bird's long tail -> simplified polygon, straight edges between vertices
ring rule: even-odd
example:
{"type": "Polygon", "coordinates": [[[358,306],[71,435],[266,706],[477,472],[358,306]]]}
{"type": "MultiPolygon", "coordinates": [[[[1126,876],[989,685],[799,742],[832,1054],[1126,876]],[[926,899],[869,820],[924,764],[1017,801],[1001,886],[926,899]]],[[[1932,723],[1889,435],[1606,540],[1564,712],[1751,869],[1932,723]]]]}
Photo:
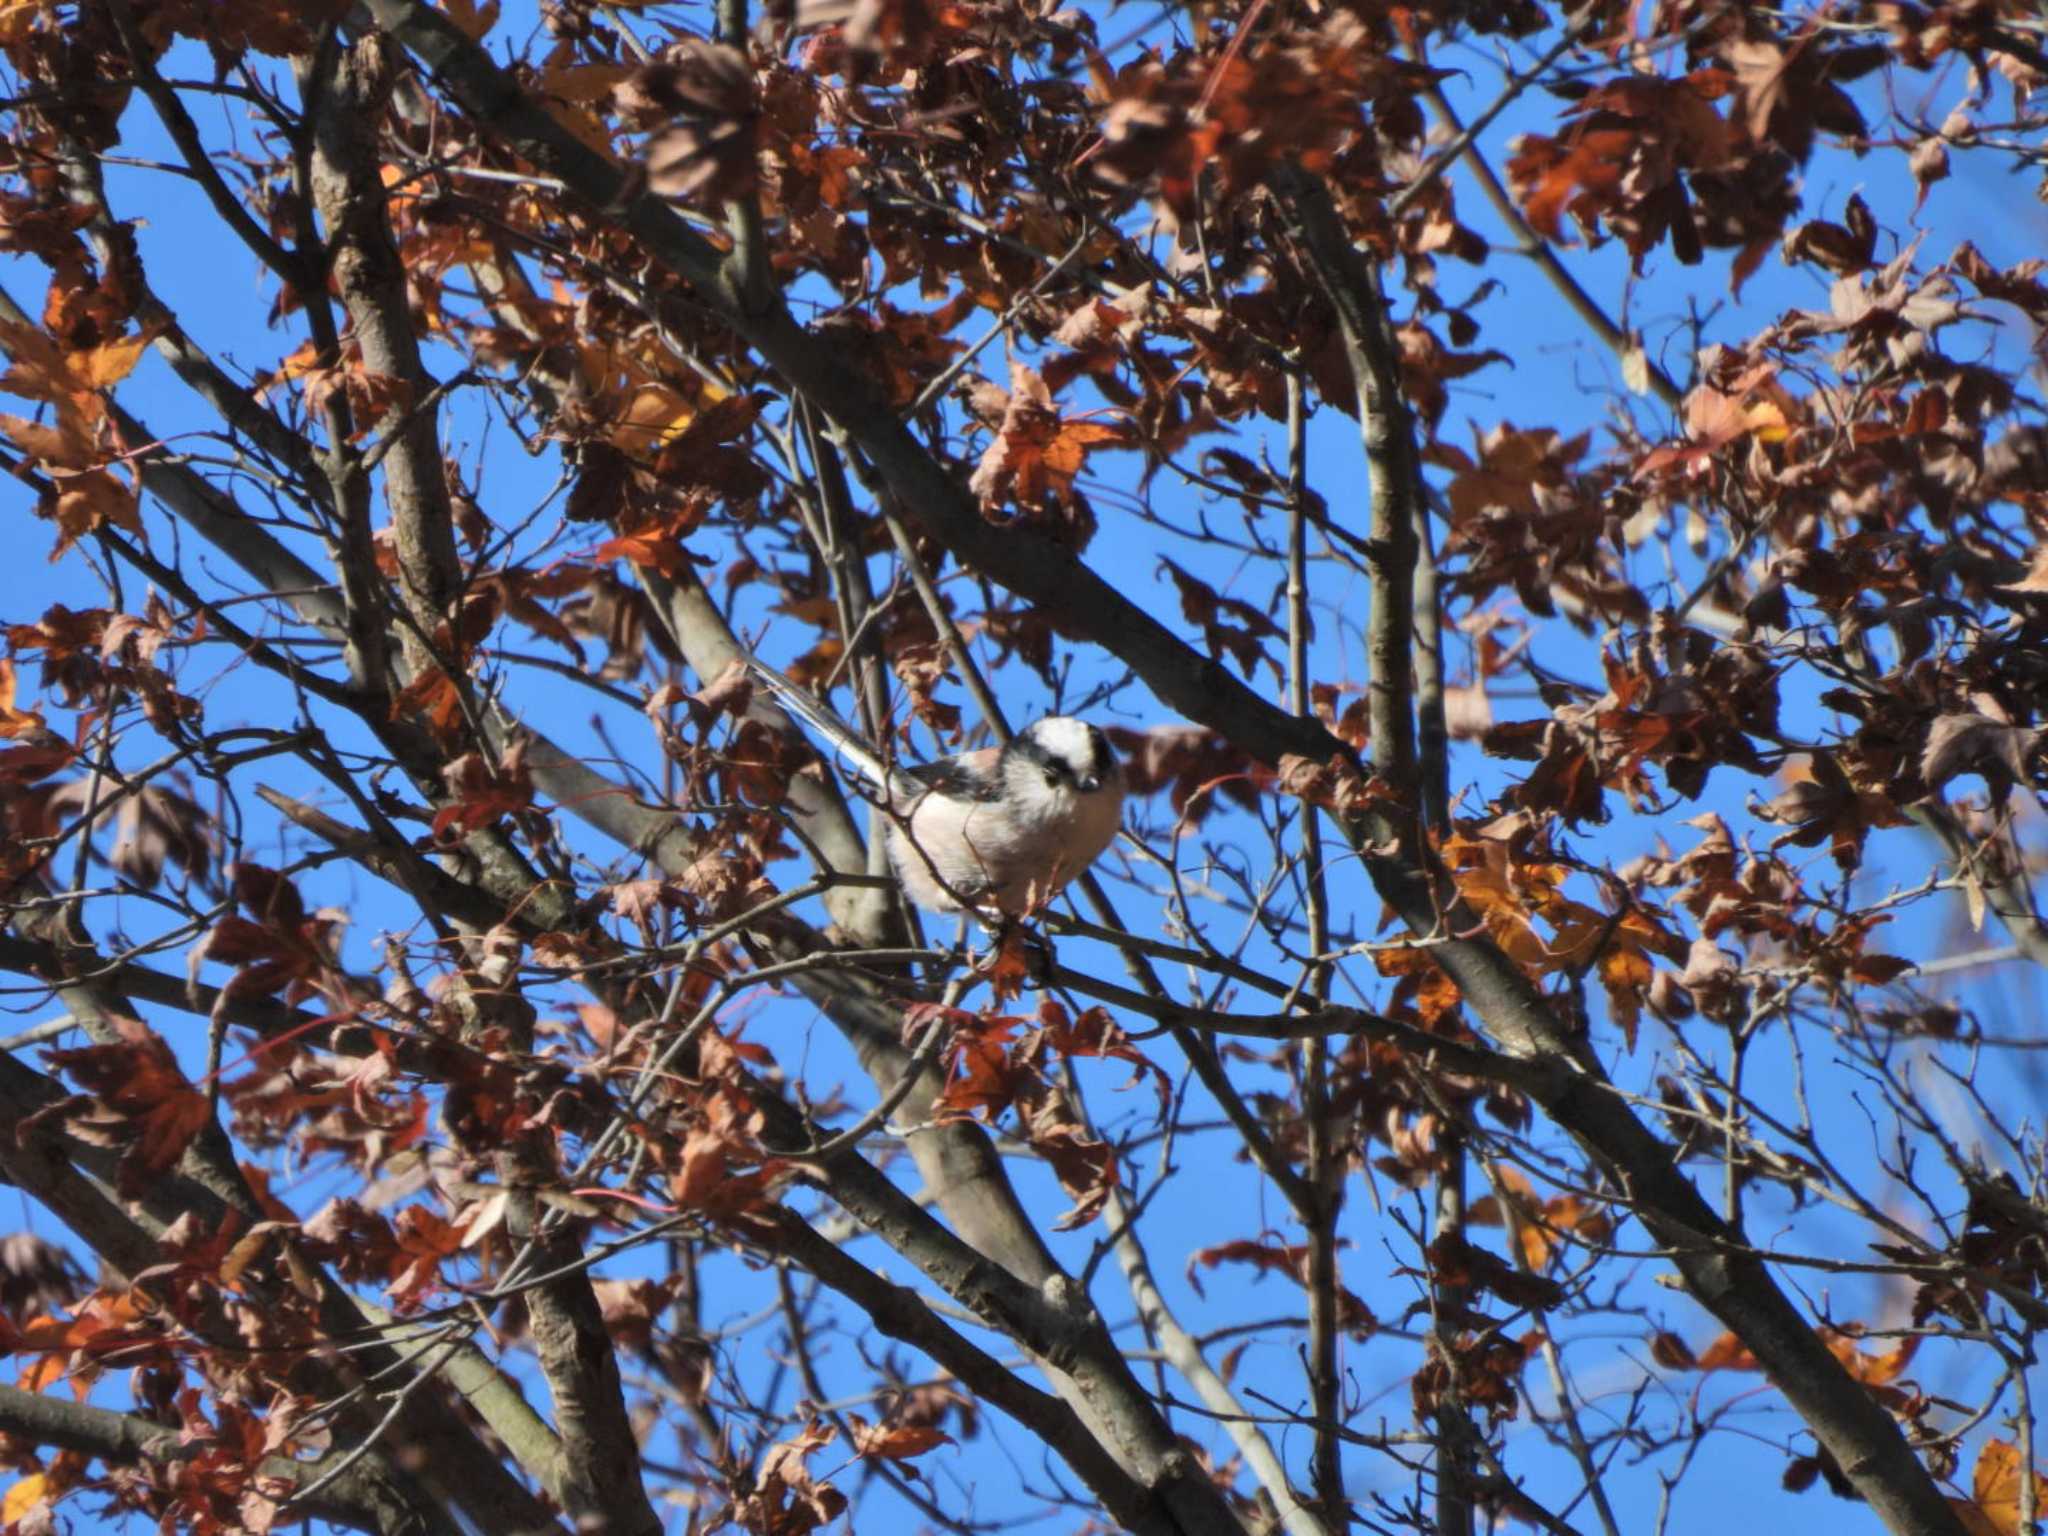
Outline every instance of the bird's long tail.
{"type": "Polygon", "coordinates": [[[874,748],[816,696],[759,659],[748,657],[748,670],[773,692],[779,704],[831,748],[834,758],[848,765],[874,788],[905,799],[915,798],[921,787],[898,771],[893,771],[874,748]]]}

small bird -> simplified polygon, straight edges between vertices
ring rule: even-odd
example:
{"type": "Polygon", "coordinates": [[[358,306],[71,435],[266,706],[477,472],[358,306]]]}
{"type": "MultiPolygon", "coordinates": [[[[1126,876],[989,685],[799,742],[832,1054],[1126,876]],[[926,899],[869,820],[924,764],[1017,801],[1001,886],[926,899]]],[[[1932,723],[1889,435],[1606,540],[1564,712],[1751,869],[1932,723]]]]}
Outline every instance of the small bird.
{"type": "Polygon", "coordinates": [[[1101,730],[1068,715],[1042,717],[1000,747],[985,748],[910,767],[894,767],[814,696],[758,661],[751,667],[787,707],[879,792],[890,821],[886,835],[891,862],[905,891],[918,906],[937,912],[983,911],[1015,919],[1036,910],[1092,864],[1118,833],[1124,794],[1122,769],[1101,730]]]}

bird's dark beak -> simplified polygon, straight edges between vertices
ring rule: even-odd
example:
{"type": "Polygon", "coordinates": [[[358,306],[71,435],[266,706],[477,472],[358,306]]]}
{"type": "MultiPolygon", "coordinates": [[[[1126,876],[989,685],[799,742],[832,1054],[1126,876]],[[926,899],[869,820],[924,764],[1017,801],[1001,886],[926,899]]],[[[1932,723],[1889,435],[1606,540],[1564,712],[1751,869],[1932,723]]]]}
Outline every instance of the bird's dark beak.
{"type": "Polygon", "coordinates": [[[1102,787],[1102,781],[1100,777],[1091,775],[1077,777],[1076,786],[1081,793],[1094,793],[1102,787]]]}

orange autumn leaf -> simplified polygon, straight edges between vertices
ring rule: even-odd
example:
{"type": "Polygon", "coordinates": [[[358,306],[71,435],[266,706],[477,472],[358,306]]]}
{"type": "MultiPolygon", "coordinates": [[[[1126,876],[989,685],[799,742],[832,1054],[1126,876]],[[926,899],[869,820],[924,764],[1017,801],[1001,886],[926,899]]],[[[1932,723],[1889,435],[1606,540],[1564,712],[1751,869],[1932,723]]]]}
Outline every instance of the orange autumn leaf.
{"type": "MultiPolygon", "coordinates": [[[[0,1520],[10,1524],[20,1520],[31,1510],[50,1496],[50,1485],[44,1474],[38,1472],[20,1480],[10,1486],[0,1502],[0,1520]]],[[[0,24],[4,24],[4,17],[0,17],[0,24]]]]}
{"type": "Polygon", "coordinates": [[[1453,522],[1462,524],[1497,509],[1528,516],[1538,513],[1540,494],[1553,493],[1568,482],[1574,462],[1583,457],[1590,441],[1584,434],[1565,441],[1553,429],[1520,430],[1505,424],[1479,438],[1477,463],[1462,451],[1444,444],[1433,450],[1434,457],[1456,472],[1447,489],[1453,522]]]}
{"type": "Polygon", "coordinates": [[[956,1115],[982,1114],[992,1119],[1010,1106],[1027,1074],[1009,1051],[1009,1040],[1022,1021],[1012,1017],[976,1015],[927,1003],[905,1008],[906,1029],[937,1027],[948,1031],[943,1059],[947,1085],[934,1107],[956,1115]],[[934,1010],[948,1013],[943,1023],[933,1021],[934,1010]]]}
{"type": "Polygon", "coordinates": [[[401,1211],[393,1229],[396,1244],[385,1258],[389,1277],[387,1289],[400,1313],[410,1311],[441,1283],[441,1262],[461,1252],[470,1222],[481,1206],[451,1222],[423,1205],[411,1205],[401,1211]]]}
{"type": "MultiPolygon", "coordinates": [[[[1914,1357],[1920,1338],[1908,1336],[1881,1354],[1867,1353],[1857,1343],[1862,1331],[1854,1326],[1840,1328],[1825,1326],[1819,1329],[1823,1342],[1852,1378],[1874,1390],[1890,1387],[1914,1357]]],[[[1755,1354],[1731,1331],[1724,1331],[1695,1356],[1679,1359],[1684,1350],[1683,1342],[1673,1338],[1673,1353],[1660,1357],[1671,1366],[1708,1372],[1721,1369],[1751,1371],[1761,1368],[1755,1354]]]]}
{"type": "Polygon", "coordinates": [[[14,664],[10,660],[0,659],[0,737],[12,740],[39,735],[46,729],[42,718],[38,712],[21,710],[15,707],[17,683],[14,664]]]}
{"type": "Polygon", "coordinates": [[[1564,968],[1580,968],[1590,959],[1607,995],[1610,1014],[1623,1033],[1625,1044],[1633,1050],[1640,1011],[1655,976],[1652,954],[1676,963],[1686,958],[1687,946],[1642,908],[1632,908],[1616,916],[1567,901],[1554,916],[1558,928],[1551,948],[1564,968]]]}
{"type": "Polygon", "coordinates": [[[70,1318],[37,1317],[22,1325],[14,1351],[25,1357],[20,1383],[23,1390],[40,1393],[76,1369],[91,1374],[97,1371],[97,1359],[144,1340],[161,1341],[161,1333],[146,1323],[143,1312],[129,1292],[109,1293],[101,1290],[79,1304],[70,1318]]]}
{"type": "Polygon", "coordinates": [[[1121,425],[1061,416],[1042,377],[1020,363],[1013,367],[1012,387],[999,428],[970,481],[970,488],[987,509],[1012,501],[1025,508],[1036,507],[1049,496],[1064,501],[1071,497],[1074,482],[1093,447],[1129,442],[1129,430],[1121,425]]]}
{"type": "Polygon", "coordinates": [[[1473,835],[1460,832],[1443,840],[1442,854],[1461,895],[1498,946],[1534,975],[1594,970],[1607,993],[1611,1013],[1630,1047],[1643,1001],[1654,978],[1651,954],[1676,962],[1683,960],[1687,947],[1647,909],[1634,905],[1619,913],[1605,912],[1562,894],[1568,868],[1521,852],[1515,818],[1507,817],[1473,835]],[[1537,920],[1552,930],[1547,937],[1537,920]]]}
{"type": "Polygon", "coordinates": [[[637,383],[624,393],[622,402],[615,407],[607,437],[612,445],[635,460],[648,458],[680,437],[700,415],[699,405],[662,380],[649,380],[637,383]]]}
{"type": "Polygon", "coordinates": [[[52,510],[60,531],[60,541],[52,553],[53,560],[78,539],[108,525],[136,535],[142,531],[136,494],[108,471],[93,469],[74,475],[54,475],[59,487],[52,510]]]}
{"type": "Polygon", "coordinates": [[[429,665],[391,700],[391,718],[399,719],[414,715],[421,718],[431,730],[444,739],[452,738],[458,731],[463,721],[460,692],[450,675],[439,666],[429,665]]]}
{"type": "Polygon", "coordinates": [[[36,510],[58,522],[60,535],[53,559],[94,529],[110,525],[135,534],[142,531],[135,486],[123,484],[107,467],[119,456],[120,444],[100,392],[126,378],[136,365],[152,333],[141,332],[93,347],[68,347],[35,326],[0,321],[0,348],[13,363],[0,378],[0,389],[54,407],[54,424],[0,412],[0,432],[21,450],[30,467],[46,475],[53,486],[36,510]]]}
{"type": "Polygon", "coordinates": [[[1444,840],[1441,853],[1462,898],[1483,921],[1494,942],[1521,965],[1541,972],[1567,963],[1536,928],[1532,919],[1555,911],[1562,899],[1558,891],[1567,873],[1559,866],[1516,861],[1505,841],[1459,834],[1444,840]]]}
{"type": "Polygon", "coordinates": [[[495,824],[501,816],[516,815],[533,805],[534,787],[525,761],[529,742],[522,737],[492,765],[476,752],[463,754],[441,770],[450,794],[432,819],[432,837],[437,846],[448,846],[482,828],[495,824]]]}
{"type": "Polygon", "coordinates": [[[329,910],[309,914],[292,880],[267,867],[243,859],[231,866],[233,888],[247,916],[230,913],[221,917],[188,956],[188,974],[196,976],[199,966],[209,960],[235,968],[214,1007],[224,1010],[240,998],[281,996],[292,1005],[319,994],[345,1007],[346,988],[334,968],[340,919],[329,910]]]}
{"type": "Polygon", "coordinates": [[[2021,1536],[2020,1518],[2024,1476],[2032,1475],[2035,1517],[2048,1512],[2048,1478],[2037,1471],[2025,1471],[2016,1445],[1996,1439],[1985,1442],[1978,1455],[1973,1472],[1971,1500],[1950,1500],[1971,1536],[2021,1536]]]}
{"type": "Polygon", "coordinates": [[[1539,1274],[1551,1266],[1568,1246],[1567,1235],[1575,1235],[1595,1244],[1612,1236],[1612,1218],[1599,1205],[1569,1193],[1545,1199],[1539,1196],[1525,1175],[1512,1166],[1499,1165],[1494,1175],[1507,1200],[1492,1194],[1473,1203],[1468,1218],[1476,1224],[1508,1226],[1514,1234],[1528,1267],[1539,1274]]]}
{"type": "Polygon", "coordinates": [[[0,346],[13,364],[0,379],[0,389],[96,417],[105,411],[88,397],[125,380],[135,368],[154,333],[142,331],[91,347],[68,346],[33,325],[0,321],[0,346]]]}
{"type": "Polygon", "coordinates": [[[941,1445],[954,1443],[950,1436],[930,1425],[880,1423],[871,1426],[858,1414],[848,1414],[852,1443],[857,1455],[864,1457],[880,1457],[892,1460],[906,1460],[925,1454],[941,1445]]]}
{"type": "Polygon", "coordinates": [[[97,390],[112,387],[132,374],[151,338],[148,332],[139,332],[102,345],[71,354],[69,375],[81,388],[97,390]]]}
{"type": "Polygon", "coordinates": [[[261,385],[259,397],[281,383],[297,383],[302,387],[305,410],[312,417],[323,418],[331,405],[343,405],[348,413],[347,437],[351,441],[360,440],[387,417],[412,405],[412,388],[405,380],[365,367],[360,343],[351,336],[340,344],[337,357],[308,340],[295,349],[261,385]]]}
{"type": "Polygon", "coordinates": [[[622,559],[636,566],[660,572],[673,580],[682,580],[690,574],[691,561],[688,551],[681,540],[681,534],[688,530],[671,521],[648,525],[603,542],[591,554],[597,562],[622,559]]]}
{"type": "Polygon", "coordinates": [[[1372,956],[1375,968],[1382,977],[1398,978],[1393,1002],[1412,1007],[1425,1027],[1432,1028],[1456,1011],[1463,998],[1457,986],[1432,956],[1429,948],[1400,946],[1374,950],[1372,956]]]}
{"type": "Polygon", "coordinates": [[[1697,1355],[1694,1368],[1704,1372],[1723,1369],[1753,1371],[1760,1368],[1756,1357],[1733,1332],[1723,1332],[1697,1355]]]}
{"type": "Polygon", "coordinates": [[[738,1220],[761,1210],[789,1175],[788,1165],[778,1160],[764,1160],[717,1129],[701,1128],[687,1135],[678,1155],[678,1166],[670,1176],[670,1189],[677,1206],[719,1220],[738,1220]],[[746,1171],[737,1170],[735,1163],[758,1163],[746,1171]]]}
{"type": "Polygon", "coordinates": [[[1893,1347],[1879,1354],[1871,1354],[1860,1348],[1852,1332],[1834,1332],[1825,1337],[1828,1347],[1852,1377],[1866,1386],[1875,1387],[1887,1386],[1896,1381],[1913,1358],[1921,1341],[1921,1335],[1909,1335],[1898,1340],[1893,1347]]]}

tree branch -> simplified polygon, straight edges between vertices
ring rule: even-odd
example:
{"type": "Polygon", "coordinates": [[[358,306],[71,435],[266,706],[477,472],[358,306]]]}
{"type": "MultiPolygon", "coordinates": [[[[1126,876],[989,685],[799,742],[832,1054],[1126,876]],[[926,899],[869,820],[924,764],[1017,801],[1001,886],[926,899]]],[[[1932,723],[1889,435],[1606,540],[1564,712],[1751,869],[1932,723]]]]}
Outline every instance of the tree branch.
{"type": "MultiPolygon", "coordinates": [[[[1509,1054],[1551,1067],[1548,1080],[1530,1085],[1531,1098],[1599,1159],[1653,1236],[1669,1249],[1693,1296],[1749,1345],[1768,1374],[1859,1490],[1894,1530],[1957,1533],[1958,1518],[1927,1471],[1911,1453],[1894,1420],[1842,1366],[1759,1261],[1749,1254],[1678,1167],[1671,1152],[1610,1089],[1584,1041],[1564,1031],[1556,1013],[1521,967],[1490,942],[1457,937],[1433,948],[1431,953],[1509,1054]]],[[[1374,763],[1381,773],[1414,761],[1407,672],[1414,554],[1413,487],[1418,487],[1417,448],[1407,414],[1379,408],[1399,387],[1388,349],[1369,340],[1384,333],[1384,300],[1340,225],[1325,188],[1292,170],[1281,179],[1301,218],[1303,238],[1371,383],[1372,399],[1360,402],[1397,433],[1367,431],[1367,451],[1374,467],[1374,543],[1393,552],[1385,576],[1376,578],[1372,626],[1374,763]],[[1399,627],[1382,623],[1381,604],[1400,609],[1399,627]],[[1383,668],[1397,657],[1403,670],[1397,684],[1383,668]],[[1401,741],[1389,745],[1381,730],[1400,731],[1401,741]],[[1399,503],[1383,506],[1382,485],[1399,503]]],[[[1369,812],[1346,828],[1361,852],[1393,844],[1403,856],[1366,858],[1375,886],[1416,934],[1481,932],[1447,879],[1429,869],[1408,816],[1369,812]]]]}
{"type": "MultiPolygon", "coordinates": [[[[56,1446],[119,1466],[166,1464],[189,1458],[196,1450],[180,1431],[142,1418],[11,1386],[0,1386],[0,1430],[35,1444],[56,1446]]],[[[383,1536],[458,1536],[461,1527],[440,1510],[414,1505],[377,1472],[375,1462],[363,1462],[329,1484],[302,1506],[300,1513],[383,1536]]],[[[310,1463],[272,1455],[250,1469],[254,1474],[298,1488],[310,1486],[341,1453],[310,1463]]]]}
{"type": "Polygon", "coordinates": [[[490,58],[439,13],[411,0],[366,0],[373,17],[439,75],[474,117],[571,190],[598,217],[613,217],[658,262],[682,278],[781,374],[786,383],[839,424],[886,480],[909,515],[963,561],[1060,618],[1062,629],[1110,648],[1135,669],[1165,704],[1215,727],[1266,762],[1292,751],[1324,761],[1343,746],[1314,720],[1302,721],[1255,692],[1221,663],[1200,656],[1123,592],[1048,538],[1026,527],[995,527],[839,353],[798,324],[780,301],[750,313],[730,289],[720,256],[660,199],[628,188],[624,172],[583,146],[535,105],[490,58]]]}

